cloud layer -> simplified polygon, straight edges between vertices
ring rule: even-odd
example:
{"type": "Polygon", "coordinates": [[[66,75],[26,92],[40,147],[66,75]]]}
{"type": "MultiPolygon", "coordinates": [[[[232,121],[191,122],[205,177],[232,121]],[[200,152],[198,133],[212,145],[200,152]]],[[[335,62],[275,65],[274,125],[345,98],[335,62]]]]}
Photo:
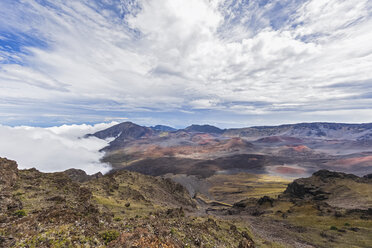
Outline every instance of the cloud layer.
{"type": "Polygon", "coordinates": [[[50,172],[63,171],[70,168],[82,169],[89,174],[100,172],[104,173],[110,170],[109,165],[101,163],[100,160],[104,153],[97,152],[108,144],[108,142],[94,137],[86,138],[82,138],[85,134],[95,132],[109,127],[116,123],[101,123],[93,126],[87,125],[66,125],[47,128],[38,128],[26,126],[11,127],[7,126],[0,126],[0,156],[9,158],[17,161],[20,169],[30,168],[34,167],[43,172],[50,172]]]}
{"type": "Polygon", "coordinates": [[[49,123],[94,122],[123,117],[128,117],[142,124],[164,123],[179,126],[196,120],[224,126],[256,124],[270,124],[301,121],[327,121],[362,122],[371,121],[372,87],[372,3],[367,0],[308,0],[263,1],[183,0],[136,0],[126,1],[112,0],[88,1],[6,0],[0,2],[0,119],[3,123],[12,124],[26,123],[32,125],[49,123]]]}

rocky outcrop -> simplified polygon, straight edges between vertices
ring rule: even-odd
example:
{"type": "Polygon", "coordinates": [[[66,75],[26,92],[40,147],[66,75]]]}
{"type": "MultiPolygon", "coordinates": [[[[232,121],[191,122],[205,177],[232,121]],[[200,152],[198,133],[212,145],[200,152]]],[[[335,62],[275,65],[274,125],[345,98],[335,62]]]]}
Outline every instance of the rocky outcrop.
{"type": "Polygon", "coordinates": [[[69,169],[63,172],[66,174],[67,174],[68,177],[74,181],[81,182],[85,182],[90,180],[99,178],[103,176],[104,175],[100,172],[97,173],[92,175],[87,175],[85,171],[78,169],[69,169]]]}
{"type": "Polygon", "coordinates": [[[359,209],[364,210],[368,209],[372,202],[371,201],[369,196],[372,189],[372,180],[367,177],[360,177],[350,174],[325,170],[321,170],[314,173],[311,177],[298,179],[289,184],[283,194],[281,194],[279,198],[287,198],[294,202],[303,201],[310,201],[318,203],[323,202],[329,204],[332,208],[353,209],[359,209]]]}
{"type": "Polygon", "coordinates": [[[289,195],[289,196],[294,198],[305,199],[310,198],[316,200],[321,200],[328,199],[327,195],[329,194],[328,192],[324,192],[319,186],[309,183],[305,182],[301,180],[295,180],[293,183],[289,184],[287,188],[284,193],[284,194],[289,195]]]}
{"type": "Polygon", "coordinates": [[[260,198],[257,202],[258,205],[263,206],[273,207],[274,203],[275,200],[272,198],[267,196],[263,196],[265,197],[260,198]]]}
{"type": "Polygon", "coordinates": [[[0,158],[0,190],[2,191],[7,188],[12,187],[14,186],[18,178],[18,173],[17,164],[15,161],[9,160],[5,158],[0,158]]]}
{"type": "Polygon", "coordinates": [[[240,214],[243,213],[248,214],[254,216],[259,216],[272,211],[268,210],[273,207],[274,207],[276,200],[272,198],[267,196],[262,197],[258,199],[254,198],[249,198],[238,202],[234,204],[232,208],[227,211],[227,214],[232,215],[240,214]]]}
{"type": "Polygon", "coordinates": [[[22,208],[22,203],[18,200],[13,197],[12,191],[15,186],[18,179],[18,173],[17,164],[15,161],[9,160],[5,158],[0,158],[0,214],[14,211],[22,208]]]}
{"type": "Polygon", "coordinates": [[[327,170],[319,170],[313,174],[313,176],[318,177],[322,180],[325,181],[328,179],[333,179],[337,178],[342,179],[348,179],[357,180],[360,178],[357,176],[352,174],[348,174],[340,172],[331,171],[327,170]]]}
{"type": "Polygon", "coordinates": [[[361,178],[355,175],[325,170],[319,170],[312,175],[312,177],[306,178],[300,178],[289,184],[287,188],[282,196],[288,196],[292,198],[306,199],[319,200],[324,200],[328,199],[328,196],[332,194],[331,188],[335,185],[341,180],[351,181],[353,182],[364,183],[368,182],[368,178],[361,178]]]}
{"type": "Polygon", "coordinates": [[[87,184],[92,188],[100,188],[108,196],[124,200],[139,202],[144,202],[148,204],[166,205],[172,207],[182,206],[185,208],[195,208],[195,203],[186,189],[181,185],[172,181],[171,179],[159,178],[143,175],[138,173],[125,170],[121,170],[119,171],[113,172],[95,180],[88,181],[87,184]]]}

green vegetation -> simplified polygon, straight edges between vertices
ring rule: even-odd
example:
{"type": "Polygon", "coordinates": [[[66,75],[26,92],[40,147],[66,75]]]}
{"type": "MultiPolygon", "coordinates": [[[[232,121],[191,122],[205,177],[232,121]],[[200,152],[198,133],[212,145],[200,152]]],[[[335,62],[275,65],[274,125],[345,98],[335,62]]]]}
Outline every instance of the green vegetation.
{"type": "Polygon", "coordinates": [[[118,217],[115,217],[113,220],[117,222],[122,221],[122,218],[118,217]]]}
{"type": "Polygon", "coordinates": [[[106,231],[102,233],[101,232],[101,236],[105,243],[106,244],[110,243],[112,241],[117,239],[119,235],[119,231],[118,233],[116,230],[110,230],[106,231]]]}
{"type": "Polygon", "coordinates": [[[20,218],[21,218],[27,215],[25,210],[21,209],[23,210],[18,210],[14,212],[14,215],[20,218]]]}
{"type": "Polygon", "coordinates": [[[330,230],[337,230],[339,229],[335,226],[332,226],[331,225],[330,230]]]}
{"type": "MultiPolygon", "coordinates": [[[[319,212],[315,206],[311,204],[307,204],[300,206],[288,205],[283,203],[278,205],[282,207],[281,211],[287,213],[286,221],[296,227],[306,228],[303,234],[293,232],[293,237],[297,236],[297,237],[313,244],[317,247],[324,247],[331,242],[333,243],[333,247],[343,248],[352,247],[372,247],[372,236],[368,234],[372,233],[372,221],[368,219],[362,219],[356,216],[336,217],[331,215],[327,216],[319,216],[319,212]]],[[[279,220],[283,219],[281,215],[276,216],[274,214],[270,217],[279,220]]],[[[274,209],[279,207],[277,205],[274,209]]]]}

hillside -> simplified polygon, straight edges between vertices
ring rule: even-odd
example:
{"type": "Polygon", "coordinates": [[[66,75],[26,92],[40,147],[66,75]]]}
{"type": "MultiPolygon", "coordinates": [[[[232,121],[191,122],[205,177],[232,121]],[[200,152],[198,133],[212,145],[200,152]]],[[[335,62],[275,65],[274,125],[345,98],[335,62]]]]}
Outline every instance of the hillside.
{"type": "Polygon", "coordinates": [[[135,247],[182,247],[187,244],[192,247],[200,247],[200,245],[223,247],[236,246],[241,242],[247,243],[252,242],[246,232],[236,230],[231,232],[229,223],[205,217],[187,217],[186,214],[196,211],[196,203],[182,186],[167,179],[157,178],[126,171],[122,171],[92,178],[82,183],[80,179],[87,176],[80,173],[80,177],[70,177],[73,173],[69,172],[49,173],[41,173],[35,169],[23,170],[18,170],[16,162],[0,158],[0,247],[135,247]]]}
{"type": "Polygon", "coordinates": [[[208,192],[195,194],[192,199],[184,187],[170,179],[148,176],[124,170],[113,172],[107,175],[98,175],[89,176],[78,170],[71,169],[66,172],[50,173],[43,173],[34,169],[18,170],[16,162],[0,158],[0,247],[139,247],[144,248],[177,247],[237,247],[241,248],[268,247],[371,247],[372,241],[370,234],[372,230],[372,176],[359,177],[349,174],[326,171],[318,171],[308,178],[298,179],[286,186],[289,181],[284,181],[279,178],[240,173],[234,179],[221,175],[210,177],[207,182],[212,186],[208,192]],[[241,196],[245,199],[237,201],[241,196]]]}
{"type": "Polygon", "coordinates": [[[253,215],[252,232],[270,236],[272,240],[281,240],[286,234],[292,241],[298,238],[308,245],[292,244],[296,247],[372,247],[372,241],[372,188],[372,179],[370,175],[360,177],[350,174],[322,170],[315,173],[310,177],[298,179],[288,185],[284,192],[275,197],[248,198],[234,204],[232,208],[216,211],[223,215],[251,220],[253,215]],[[275,228],[274,232],[269,228],[275,228]]]}

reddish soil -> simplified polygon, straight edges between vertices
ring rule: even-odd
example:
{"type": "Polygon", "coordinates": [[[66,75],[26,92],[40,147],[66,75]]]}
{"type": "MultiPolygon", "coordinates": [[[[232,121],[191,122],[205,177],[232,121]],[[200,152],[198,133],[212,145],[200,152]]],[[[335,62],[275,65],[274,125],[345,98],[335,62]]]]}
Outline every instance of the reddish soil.
{"type": "Polygon", "coordinates": [[[308,151],[310,150],[307,146],[303,145],[299,145],[297,146],[286,146],[289,148],[295,151],[300,152],[308,151]]]}
{"type": "Polygon", "coordinates": [[[279,166],[281,167],[277,167],[273,170],[276,172],[281,174],[290,175],[297,175],[302,174],[306,172],[305,170],[300,168],[296,168],[285,166],[279,166]]]}
{"type": "Polygon", "coordinates": [[[359,157],[342,159],[334,161],[329,162],[328,165],[333,166],[341,167],[346,168],[350,168],[357,165],[360,166],[372,166],[372,156],[366,156],[362,157],[359,157]]]}

